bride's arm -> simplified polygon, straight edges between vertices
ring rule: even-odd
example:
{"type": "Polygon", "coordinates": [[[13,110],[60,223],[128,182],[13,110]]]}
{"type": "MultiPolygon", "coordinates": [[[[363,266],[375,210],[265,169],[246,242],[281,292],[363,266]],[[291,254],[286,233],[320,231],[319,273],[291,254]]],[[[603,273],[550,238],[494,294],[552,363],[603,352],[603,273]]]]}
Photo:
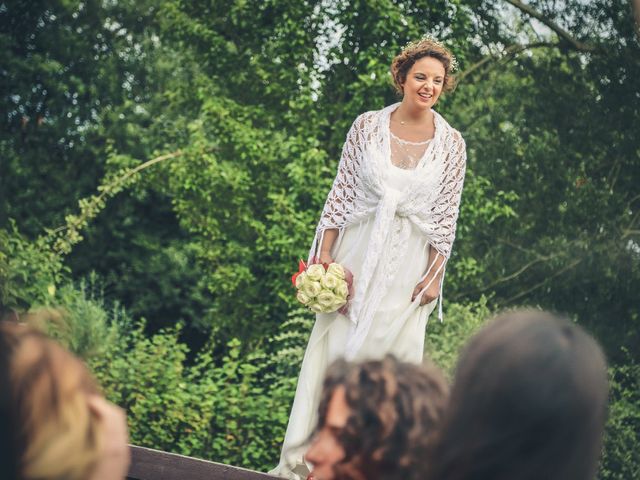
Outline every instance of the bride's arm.
{"type": "Polygon", "coordinates": [[[429,254],[428,267],[425,279],[422,282],[418,283],[414,289],[411,300],[414,301],[415,297],[426,287],[426,289],[422,295],[420,302],[422,306],[434,300],[438,297],[440,291],[440,287],[444,270],[443,266],[447,259],[434,248],[430,246],[429,254]]]}
{"type": "Polygon", "coordinates": [[[438,213],[434,222],[438,227],[437,233],[432,236],[431,241],[427,271],[423,280],[415,287],[412,298],[412,302],[421,290],[426,288],[421,298],[421,306],[437,298],[441,291],[442,281],[447,260],[450,254],[455,235],[458,214],[466,167],[466,144],[457,130],[454,134],[454,141],[449,155],[445,173],[439,187],[438,206],[437,204],[438,213]]]}
{"type": "Polygon", "coordinates": [[[320,249],[320,253],[319,258],[320,262],[325,263],[333,263],[333,258],[331,254],[331,250],[334,243],[338,235],[339,230],[335,228],[329,228],[324,231],[322,246],[321,244],[320,249]]]}
{"type": "Polygon", "coordinates": [[[317,257],[323,262],[332,263],[331,251],[340,230],[348,224],[353,213],[355,200],[358,195],[360,163],[362,154],[365,119],[365,113],[354,120],[345,140],[336,176],[324,206],[316,232],[316,238],[310,255],[310,259],[317,257]]]}

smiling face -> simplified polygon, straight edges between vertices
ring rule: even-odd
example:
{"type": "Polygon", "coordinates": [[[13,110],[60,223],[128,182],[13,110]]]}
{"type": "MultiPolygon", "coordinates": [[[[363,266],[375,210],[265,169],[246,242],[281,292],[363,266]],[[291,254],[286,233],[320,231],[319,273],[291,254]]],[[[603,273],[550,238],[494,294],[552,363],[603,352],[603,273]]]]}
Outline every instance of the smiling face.
{"type": "Polygon", "coordinates": [[[427,56],[421,58],[416,61],[408,72],[405,80],[402,84],[403,90],[403,102],[408,102],[408,105],[420,109],[430,109],[435,105],[443,89],[445,78],[445,66],[436,58],[427,56]]]}
{"type": "Polygon", "coordinates": [[[339,386],[334,391],[329,402],[325,421],[320,430],[316,435],[310,447],[305,456],[306,460],[314,465],[310,475],[313,480],[331,480],[335,479],[334,466],[345,458],[345,450],[340,441],[340,435],[347,423],[349,417],[350,411],[346,401],[346,391],[344,386],[339,386]]]}

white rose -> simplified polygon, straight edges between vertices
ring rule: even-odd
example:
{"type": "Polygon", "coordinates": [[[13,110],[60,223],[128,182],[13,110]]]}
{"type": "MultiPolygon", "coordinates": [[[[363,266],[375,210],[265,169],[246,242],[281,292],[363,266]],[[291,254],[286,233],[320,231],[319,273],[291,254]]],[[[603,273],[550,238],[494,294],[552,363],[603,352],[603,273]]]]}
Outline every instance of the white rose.
{"type": "Polygon", "coordinates": [[[348,291],[348,287],[346,281],[342,281],[344,282],[339,283],[335,289],[334,291],[339,298],[346,300],[349,292],[348,291]]]}
{"type": "Polygon", "coordinates": [[[343,266],[338,263],[331,263],[328,268],[327,273],[330,273],[340,279],[345,279],[345,271],[343,267],[343,266]]]}
{"type": "Polygon", "coordinates": [[[310,277],[303,285],[300,290],[307,296],[310,298],[317,296],[322,290],[322,287],[319,281],[310,281],[310,277]]]}
{"type": "Polygon", "coordinates": [[[341,280],[340,278],[329,272],[327,272],[324,276],[321,281],[321,284],[324,288],[332,290],[336,288],[339,284],[341,280]]]}
{"type": "Polygon", "coordinates": [[[316,313],[323,313],[323,308],[316,302],[312,302],[311,304],[307,305],[310,309],[316,313]]]}
{"type": "Polygon", "coordinates": [[[347,302],[346,299],[341,299],[343,298],[336,297],[336,301],[333,303],[332,308],[332,309],[337,310],[344,306],[347,302]]]}
{"type": "Polygon", "coordinates": [[[300,288],[308,278],[306,272],[302,272],[296,277],[295,286],[298,288],[300,288]]]}
{"type": "Polygon", "coordinates": [[[318,295],[316,299],[317,303],[325,310],[330,309],[336,301],[336,298],[334,292],[324,290],[318,295]]]}
{"type": "Polygon", "coordinates": [[[309,297],[302,292],[300,291],[299,290],[296,296],[297,300],[303,304],[306,305],[309,303],[310,299],[309,297]]]}
{"type": "Polygon", "coordinates": [[[320,264],[313,264],[308,267],[306,271],[307,275],[308,278],[314,281],[320,281],[324,275],[325,273],[324,267],[320,264]]]}

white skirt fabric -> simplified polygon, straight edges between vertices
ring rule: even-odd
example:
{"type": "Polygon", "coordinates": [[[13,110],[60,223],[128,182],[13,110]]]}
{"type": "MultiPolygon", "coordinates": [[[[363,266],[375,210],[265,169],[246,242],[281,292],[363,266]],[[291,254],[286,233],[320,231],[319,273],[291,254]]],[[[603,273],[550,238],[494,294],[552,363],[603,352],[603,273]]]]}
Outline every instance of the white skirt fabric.
{"type": "MultiPolygon", "coordinates": [[[[409,239],[404,249],[404,257],[387,293],[382,300],[363,344],[357,352],[354,361],[383,358],[386,354],[392,354],[402,361],[421,363],[423,358],[425,332],[427,320],[437,303],[437,299],[422,307],[410,301],[415,287],[427,270],[429,257],[429,245],[420,231],[413,227],[409,239]]],[[[340,313],[317,314],[303,361],[287,430],[284,441],[279,465],[269,473],[285,478],[305,480],[309,470],[303,458],[307,443],[317,421],[317,413],[325,371],[334,360],[345,356],[347,342],[351,329],[351,321],[340,313]]],[[[372,219],[347,228],[332,250],[333,258],[352,272],[356,283],[362,268],[373,223],[372,219]]],[[[387,180],[387,187],[401,189],[411,171],[393,167],[387,180]]]]}

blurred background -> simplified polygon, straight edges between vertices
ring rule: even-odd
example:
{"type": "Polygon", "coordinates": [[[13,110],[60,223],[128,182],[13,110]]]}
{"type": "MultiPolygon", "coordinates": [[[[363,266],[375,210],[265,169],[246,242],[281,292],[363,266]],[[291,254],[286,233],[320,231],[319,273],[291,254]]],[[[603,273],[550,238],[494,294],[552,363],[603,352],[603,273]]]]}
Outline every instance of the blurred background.
{"type": "Polygon", "coordinates": [[[640,479],[640,31],[631,0],[441,0],[419,1],[380,0],[92,1],[0,1],[0,303],[5,314],[40,307],[61,307],[66,315],[51,322],[50,331],[87,360],[111,399],[127,409],[133,443],[255,469],[267,469],[276,465],[312,314],[298,308],[288,279],[309,249],[317,219],[334,176],[345,135],[356,115],[398,101],[390,82],[389,62],[407,42],[431,33],[449,46],[460,62],[457,90],[442,97],[437,109],[467,139],[468,167],[457,238],[445,285],[445,323],[428,325],[427,353],[450,372],[460,346],[492,314],[507,307],[536,306],[565,313],[592,332],[605,347],[611,366],[612,398],[600,479],[640,479]]]}

